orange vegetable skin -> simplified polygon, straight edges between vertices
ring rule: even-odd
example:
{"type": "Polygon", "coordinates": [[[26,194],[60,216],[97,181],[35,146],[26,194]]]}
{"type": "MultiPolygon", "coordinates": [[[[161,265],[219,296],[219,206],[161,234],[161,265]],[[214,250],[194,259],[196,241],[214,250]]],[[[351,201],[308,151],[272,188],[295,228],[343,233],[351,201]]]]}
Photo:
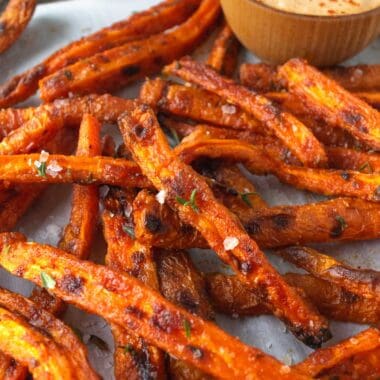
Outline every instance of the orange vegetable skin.
{"type": "Polygon", "coordinates": [[[220,10],[219,2],[215,0],[203,0],[197,11],[185,22],[176,28],[167,32],[158,34],[143,40],[132,42],[103,52],[64,68],[41,80],[39,86],[41,97],[44,101],[48,101],[67,96],[70,92],[79,94],[95,92],[105,92],[123,87],[133,81],[144,77],[160,70],[162,66],[191,51],[197,46],[216,19],[220,10]]]}
{"type": "MultiPolygon", "coordinates": [[[[96,222],[98,215],[98,206],[99,200],[98,189],[96,185],[83,186],[79,185],[73,185],[72,206],[70,220],[64,231],[63,236],[59,244],[60,248],[73,254],[79,258],[84,259],[88,257],[90,253],[90,248],[96,228],[96,222]]],[[[91,115],[85,114],[79,130],[79,138],[76,156],[81,157],[89,157],[101,155],[100,130],[102,125],[91,115]]]]}
{"type": "Polygon", "coordinates": [[[0,265],[12,273],[41,285],[41,271],[45,272],[56,281],[55,287],[49,290],[64,300],[90,312],[101,315],[109,321],[134,330],[149,342],[215,376],[226,379],[243,378],[265,379],[274,375],[281,379],[307,379],[307,377],[254,348],[246,346],[236,339],[229,336],[215,326],[173,305],[132,277],[86,261],[81,261],[55,248],[34,243],[26,243],[17,241],[11,242],[15,234],[3,234],[0,239],[8,245],[2,247],[0,258],[0,265]],[[191,332],[190,337],[186,336],[183,326],[185,320],[189,321],[191,332]]]}
{"type": "Polygon", "coordinates": [[[328,162],[323,147],[307,127],[292,115],[284,112],[268,99],[237,84],[233,81],[222,77],[211,69],[186,57],[164,68],[166,73],[176,75],[195,84],[199,85],[207,90],[217,94],[255,117],[268,131],[276,136],[294,155],[298,159],[306,166],[323,166],[328,162]]]}
{"type": "MultiPolygon", "coordinates": [[[[359,199],[347,198],[338,198],[332,200],[304,205],[288,206],[278,206],[270,208],[263,208],[258,211],[251,209],[239,213],[239,208],[234,209],[246,230],[255,241],[257,241],[260,247],[267,248],[283,247],[290,245],[323,242],[363,240],[379,238],[380,224],[380,205],[376,203],[363,201],[359,199]],[[341,218],[347,222],[345,227],[340,222],[341,218]]],[[[160,207],[154,199],[147,200],[143,212],[139,213],[135,219],[136,225],[136,236],[143,241],[150,242],[153,246],[182,249],[198,247],[207,248],[207,244],[200,234],[189,225],[181,221],[178,216],[168,207],[160,207]],[[140,229],[139,225],[147,224],[147,229],[140,229]],[[149,219],[154,220],[154,224],[148,223],[149,219]]]]}
{"type": "Polygon", "coordinates": [[[269,263],[254,241],[248,236],[234,215],[229,212],[225,207],[218,203],[204,180],[188,166],[181,162],[170,149],[165,136],[161,130],[153,112],[148,106],[136,103],[136,107],[128,110],[119,120],[119,125],[124,141],[145,174],[160,191],[166,191],[168,204],[179,212],[180,218],[197,228],[220,257],[224,261],[230,264],[233,268],[248,285],[260,283],[268,290],[268,299],[276,315],[287,322],[289,326],[297,336],[308,344],[316,346],[329,337],[326,321],[305,305],[292,288],[287,285],[269,263]],[[180,199],[189,200],[192,196],[196,206],[189,207],[180,199]],[[234,240],[233,248],[223,248],[230,239],[234,240]]]}
{"type": "Polygon", "coordinates": [[[0,54],[6,50],[17,40],[20,35],[24,30],[28,24],[34,12],[36,4],[36,0],[10,0],[2,14],[0,16],[0,54]]]}
{"type": "MultiPolygon", "coordinates": [[[[133,231],[132,215],[125,217],[125,209],[132,209],[132,203],[136,192],[132,190],[126,191],[119,189],[111,188],[105,199],[104,204],[106,209],[102,215],[104,234],[107,245],[106,263],[112,269],[127,273],[136,277],[153,289],[158,289],[158,282],[152,250],[147,246],[140,243],[126,231],[126,227],[133,231]]],[[[128,331],[118,325],[112,324],[111,328],[115,342],[114,365],[116,379],[135,378],[142,376],[152,376],[157,379],[165,379],[165,360],[164,353],[154,346],[150,346],[132,330],[128,331]]]]}
{"type": "Polygon", "coordinates": [[[170,0],[161,3],[145,11],[137,13],[125,20],[121,21],[71,43],[57,51],[47,58],[42,62],[23,73],[12,78],[0,87],[0,108],[6,108],[26,99],[30,96],[35,93],[38,87],[38,81],[44,77],[58,70],[74,63],[81,59],[90,57],[97,53],[101,52],[126,43],[127,42],[141,39],[153,34],[159,33],[185,20],[194,10],[201,0],[188,0],[184,1],[170,0]]]}
{"type": "Polygon", "coordinates": [[[360,141],[370,146],[375,149],[380,150],[380,113],[342,88],[337,84],[310,66],[305,61],[298,59],[292,59],[279,68],[279,76],[285,81],[289,91],[297,97],[314,115],[323,119],[332,126],[346,130],[360,141]]]}
{"type": "Polygon", "coordinates": [[[244,163],[248,170],[256,174],[266,174],[270,173],[276,175],[281,181],[301,189],[307,190],[326,195],[343,196],[349,196],[356,197],[371,201],[380,201],[380,178],[378,174],[370,174],[351,171],[343,171],[322,169],[306,168],[288,165],[270,156],[259,147],[248,144],[242,141],[232,140],[204,139],[182,144],[176,148],[176,153],[186,162],[194,161],[195,157],[204,156],[211,158],[223,158],[244,163]]]}
{"type": "Polygon", "coordinates": [[[20,318],[0,306],[0,347],[3,351],[16,359],[22,364],[28,367],[35,378],[42,379],[84,379],[88,378],[84,372],[69,359],[69,352],[58,345],[53,341],[43,335],[20,318]]]}

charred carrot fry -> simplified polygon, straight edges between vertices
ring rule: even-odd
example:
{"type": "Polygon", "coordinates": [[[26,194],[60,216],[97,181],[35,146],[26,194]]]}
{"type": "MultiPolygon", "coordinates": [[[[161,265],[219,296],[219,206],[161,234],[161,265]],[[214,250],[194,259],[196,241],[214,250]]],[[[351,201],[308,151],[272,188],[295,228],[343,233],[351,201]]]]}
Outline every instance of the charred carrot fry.
{"type": "Polygon", "coordinates": [[[298,59],[292,59],[279,68],[279,76],[285,81],[289,91],[293,94],[304,104],[309,108],[310,112],[323,119],[333,127],[338,127],[346,130],[360,141],[376,149],[380,149],[380,114],[368,105],[310,66],[305,61],[298,59]]]}
{"type": "MultiPolygon", "coordinates": [[[[74,185],[73,192],[72,207],[70,221],[66,227],[59,245],[61,249],[73,254],[79,258],[84,259],[89,256],[91,244],[96,227],[96,222],[98,215],[98,206],[99,200],[98,189],[96,185],[83,186],[79,185],[74,185]]],[[[83,119],[79,132],[78,149],[77,147],[76,156],[81,157],[89,157],[101,155],[100,131],[101,125],[95,118],[90,115],[86,114],[83,119]]]]}
{"type": "Polygon", "coordinates": [[[184,143],[176,147],[176,153],[180,158],[186,162],[191,162],[195,157],[206,156],[210,158],[227,158],[231,160],[244,163],[248,170],[256,174],[266,174],[270,173],[276,175],[281,181],[301,189],[310,191],[326,195],[358,197],[366,200],[378,202],[380,199],[380,177],[377,173],[369,174],[350,170],[348,171],[307,168],[299,167],[286,164],[272,157],[263,150],[257,147],[238,140],[226,140],[211,139],[184,143]]]}
{"type": "Polygon", "coordinates": [[[6,156],[0,156],[0,164],[5,166],[0,167],[0,178],[4,180],[8,179],[15,183],[75,183],[88,185],[95,184],[105,184],[124,187],[136,187],[143,188],[152,186],[135,163],[127,160],[100,156],[96,157],[82,157],[59,155],[45,155],[44,152],[42,156],[47,158],[46,162],[41,161],[41,154],[18,155],[6,156]],[[12,178],[13,174],[18,177],[12,178]]]}
{"type": "Polygon", "coordinates": [[[83,372],[77,372],[79,368],[74,368],[73,363],[69,360],[68,353],[58,346],[54,342],[26,324],[23,320],[0,306],[0,335],[3,339],[0,339],[0,346],[1,350],[13,357],[22,364],[28,367],[34,377],[42,379],[71,379],[75,378],[82,379],[86,378],[83,372]]]}
{"type": "MultiPolygon", "coordinates": [[[[342,287],[330,282],[316,278],[310,275],[304,275],[292,273],[288,273],[283,276],[289,284],[296,288],[299,293],[304,296],[314,304],[321,313],[330,319],[341,321],[365,324],[375,324],[379,323],[380,317],[380,308],[372,300],[353,293],[342,287]]],[[[235,276],[228,276],[221,274],[207,274],[206,277],[208,293],[216,310],[229,315],[254,316],[265,314],[270,314],[270,311],[263,301],[263,295],[258,288],[253,292],[235,276]]]]}
{"type": "Polygon", "coordinates": [[[218,35],[213,45],[207,60],[207,64],[212,67],[217,71],[224,75],[228,76],[232,76],[236,68],[237,64],[238,54],[240,45],[238,41],[234,35],[229,25],[228,26],[224,20],[221,30],[218,35]]]}
{"type": "MultiPolygon", "coordinates": [[[[98,215],[98,207],[99,199],[97,185],[91,185],[85,186],[79,185],[74,185],[72,200],[72,207],[70,220],[65,229],[62,237],[59,243],[59,247],[81,259],[86,259],[89,255],[92,241],[97,226],[96,222],[98,215]]],[[[79,136],[76,154],[79,157],[94,156],[101,154],[100,133],[100,124],[96,119],[86,113],[79,129],[79,136]]],[[[48,311],[55,315],[59,315],[65,310],[66,306],[63,301],[49,294],[46,289],[36,288],[32,292],[31,299],[48,311]]]]}
{"type": "Polygon", "coordinates": [[[6,355],[1,352],[0,355],[0,378],[3,380],[21,380],[25,379],[28,374],[28,369],[17,362],[12,358],[6,355]]]}
{"type": "Polygon", "coordinates": [[[85,261],[81,261],[55,248],[40,244],[17,241],[21,236],[14,234],[1,234],[2,246],[0,257],[0,266],[11,272],[42,286],[41,272],[46,273],[55,283],[49,290],[64,300],[93,313],[101,315],[111,322],[133,329],[150,343],[159,347],[214,376],[227,379],[248,377],[264,379],[274,375],[281,379],[306,379],[305,375],[282,364],[273,358],[254,348],[246,346],[236,339],[229,336],[215,326],[171,304],[154,291],[146,287],[139,281],[128,275],[85,261]],[[190,328],[190,335],[184,329],[184,321],[188,321],[190,328]],[[23,271],[18,270],[21,264],[23,271]]]}
{"type": "MultiPolygon", "coordinates": [[[[371,94],[372,92],[380,90],[380,65],[372,65],[340,66],[330,68],[322,69],[322,73],[339,84],[347,90],[356,93],[361,92],[371,94]]],[[[277,67],[267,64],[262,63],[256,64],[245,63],[240,66],[240,80],[245,85],[253,88],[260,92],[270,92],[284,89],[284,84],[277,76],[277,67]]]]}
{"type": "Polygon", "coordinates": [[[7,6],[3,12],[0,16],[0,23],[1,27],[0,36],[0,54],[9,48],[18,38],[24,30],[28,24],[34,12],[36,4],[36,0],[10,0],[7,6]]]}
{"type": "MultiPolygon", "coordinates": [[[[318,242],[347,241],[374,239],[379,238],[380,213],[380,206],[376,203],[363,201],[359,199],[347,198],[338,198],[332,200],[304,205],[286,206],[280,206],[258,210],[250,209],[238,214],[239,208],[235,210],[245,229],[260,247],[267,248],[283,247],[288,245],[313,243],[318,242]],[[339,221],[345,220],[344,225],[339,221]]],[[[168,207],[159,207],[155,199],[147,198],[145,203],[143,212],[139,212],[135,217],[136,229],[136,235],[140,240],[148,242],[154,246],[161,247],[182,249],[198,247],[207,248],[207,244],[200,234],[189,225],[181,221],[178,216],[168,207]],[[146,223],[147,229],[139,228],[146,223]]]]}
{"type": "Polygon", "coordinates": [[[54,53],[39,64],[23,73],[12,78],[0,87],[0,108],[8,107],[26,99],[30,96],[35,93],[38,87],[38,81],[44,77],[51,74],[56,71],[74,63],[81,59],[90,57],[97,53],[110,49],[130,41],[141,39],[154,34],[159,33],[186,20],[199,4],[201,0],[180,1],[174,0],[170,0],[161,3],[145,11],[135,14],[123,21],[118,22],[95,33],[73,42],[54,53]]]}
{"type": "MultiPolygon", "coordinates": [[[[313,353],[304,361],[294,367],[313,377],[318,377],[326,371],[328,376],[328,370],[352,358],[353,356],[358,355],[377,349],[377,353],[379,351],[380,341],[380,331],[374,328],[370,328],[334,346],[318,350],[313,353]]],[[[379,360],[376,359],[377,369],[379,365],[379,360]]],[[[356,375],[352,372],[352,376],[356,375]]]]}
{"type": "MultiPolygon", "coordinates": [[[[160,283],[160,289],[166,299],[173,303],[206,320],[212,320],[214,314],[206,293],[204,289],[205,283],[203,276],[197,270],[194,266],[188,254],[184,251],[167,251],[161,250],[155,253],[160,283]]],[[[180,379],[204,380],[209,379],[208,375],[182,361],[170,357],[170,374],[171,378],[180,379]]]]}
{"type": "Polygon", "coordinates": [[[142,170],[158,189],[165,192],[167,201],[171,206],[178,211],[181,219],[191,224],[200,231],[210,245],[224,261],[230,263],[234,269],[247,284],[259,282],[268,290],[268,299],[276,315],[285,320],[296,335],[308,344],[314,346],[318,345],[329,336],[326,321],[305,305],[292,288],[288,287],[266,259],[256,244],[246,233],[236,218],[226,208],[216,201],[210,189],[202,178],[188,166],[178,159],[170,149],[166,139],[160,128],[153,112],[148,106],[136,103],[136,107],[128,110],[119,120],[119,126],[125,143],[128,147],[142,170]],[[282,293],[281,310],[278,295],[282,293]],[[298,311],[297,315],[293,314],[295,304],[298,311]],[[307,321],[313,320],[313,326],[307,321]]]}
{"type": "Polygon", "coordinates": [[[67,96],[70,92],[80,94],[105,92],[122,87],[136,80],[158,71],[166,64],[190,52],[194,49],[217,18],[220,10],[219,2],[215,0],[203,0],[195,13],[185,22],[174,29],[155,35],[143,40],[128,43],[103,52],[64,68],[42,79],[39,84],[41,98],[45,101],[67,96]]]}
{"type": "Polygon", "coordinates": [[[12,293],[4,289],[0,289],[0,305],[8,310],[21,316],[31,325],[46,332],[58,344],[70,352],[75,350],[75,354],[71,358],[75,365],[81,368],[81,371],[87,375],[89,379],[97,379],[98,377],[92,369],[88,361],[87,351],[74,332],[58,319],[31,301],[17,294],[12,293]],[[38,315],[38,319],[36,319],[36,315],[38,315]]]}
{"type": "Polygon", "coordinates": [[[4,137],[0,143],[0,154],[5,155],[23,153],[27,153],[33,150],[38,149],[49,141],[59,130],[63,128],[63,120],[59,117],[50,112],[41,111],[36,117],[33,117],[22,126],[16,129],[11,133],[4,137]]]}
{"type": "MultiPolygon", "coordinates": [[[[108,245],[106,259],[106,263],[110,268],[131,274],[153,289],[158,289],[158,280],[152,250],[146,245],[142,244],[135,239],[132,215],[132,203],[136,193],[134,190],[127,191],[111,188],[104,202],[106,209],[102,215],[105,239],[108,245]],[[129,210],[127,217],[125,210],[129,210]]],[[[155,347],[149,345],[131,331],[127,331],[114,323],[111,327],[115,342],[115,352],[114,356],[115,364],[115,379],[123,379],[127,375],[132,378],[138,378],[144,373],[155,373],[157,379],[165,379],[165,360],[163,352],[155,347]]]]}
{"type": "MultiPolygon", "coordinates": [[[[301,268],[306,270],[314,276],[334,283],[346,289],[355,294],[372,299],[374,304],[379,303],[379,291],[378,286],[380,273],[376,271],[368,269],[356,269],[337,260],[327,255],[310,248],[297,246],[282,249],[278,252],[283,258],[301,268]]],[[[345,223],[344,218],[340,222],[345,223]]]]}
{"type": "Polygon", "coordinates": [[[322,146],[309,129],[298,120],[290,114],[283,112],[273,103],[268,99],[243,87],[228,79],[219,76],[216,72],[209,68],[186,57],[165,68],[165,72],[179,76],[183,79],[199,85],[208,90],[226,99],[234,104],[239,106],[246,112],[254,116],[269,132],[274,134],[294,155],[301,162],[307,166],[322,166],[326,164],[327,160],[325,152],[322,146]]]}

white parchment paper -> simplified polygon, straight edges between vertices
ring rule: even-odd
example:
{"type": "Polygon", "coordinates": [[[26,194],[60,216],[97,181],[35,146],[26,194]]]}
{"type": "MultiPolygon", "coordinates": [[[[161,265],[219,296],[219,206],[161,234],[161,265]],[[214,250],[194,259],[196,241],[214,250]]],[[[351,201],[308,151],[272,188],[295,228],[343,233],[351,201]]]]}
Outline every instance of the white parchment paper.
{"type": "MultiPolygon", "coordinates": [[[[39,62],[45,57],[67,43],[113,22],[125,18],[132,12],[144,9],[158,2],[158,0],[73,0],[39,5],[29,26],[18,42],[7,52],[0,56],[0,83],[39,62]]],[[[295,339],[286,329],[282,323],[273,317],[265,316],[255,318],[233,319],[218,315],[217,323],[231,334],[237,336],[245,342],[258,347],[288,364],[302,360],[311,350],[295,339]]],[[[22,220],[17,229],[27,235],[30,240],[56,245],[69,216],[70,206],[71,186],[57,185],[51,187],[22,220]]],[[[90,344],[88,344],[92,365],[106,379],[112,379],[113,360],[112,355],[113,344],[111,334],[107,324],[102,319],[70,307],[64,318],[67,323],[81,330],[86,342],[90,334],[95,334],[109,343],[110,351],[105,352],[90,344]]],[[[327,244],[317,246],[327,252],[352,265],[380,270],[380,245],[378,241],[344,244],[327,244]]],[[[309,203],[321,198],[309,193],[301,192],[280,184],[274,177],[251,177],[262,196],[272,205],[309,203]]],[[[193,250],[192,254],[198,266],[207,271],[224,270],[213,252],[193,250]]],[[[31,284],[11,276],[0,270],[0,285],[28,296],[31,289],[31,284]]],[[[328,344],[332,344],[359,331],[365,327],[353,324],[332,322],[331,327],[334,337],[328,344]]],[[[362,53],[349,63],[380,63],[380,38],[362,53]]],[[[102,264],[106,247],[99,231],[92,259],[102,264]]],[[[272,256],[267,252],[271,260],[282,273],[295,268],[272,256]]],[[[122,95],[128,97],[137,96],[137,85],[123,91],[122,95]]],[[[116,136],[118,135],[115,127],[107,127],[106,132],[116,136]]],[[[247,53],[243,59],[257,61],[255,57],[247,53]]],[[[202,46],[197,55],[204,55],[208,47],[202,46]]],[[[34,97],[25,104],[38,104],[38,98],[34,97]]]]}

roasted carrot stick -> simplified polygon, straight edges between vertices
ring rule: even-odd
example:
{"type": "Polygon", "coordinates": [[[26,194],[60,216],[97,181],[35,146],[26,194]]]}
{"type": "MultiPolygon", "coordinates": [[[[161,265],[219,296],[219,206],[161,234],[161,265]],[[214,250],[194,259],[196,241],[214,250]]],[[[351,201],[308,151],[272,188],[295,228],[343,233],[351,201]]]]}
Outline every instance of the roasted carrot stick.
{"type": "MultiPolygon", "coordinates": [[[[70,220],[65,229],[59,243],[60,248],[68,252],[81,259],[86,259],[89,255],[91,246],[97,225],[99,196],[97,185],[91,185],[86,186],[78,185],[74,185],[72,199],[72,207],[70,220]]],[[[85,114],[79,130],[79,136],[76,154],[79,157],[95,156],[101,154],[100,133],[100,123],[92,116],[85,114]]],[[[49,294],[45,289],[39,288],[35,288],[31,296],[32,300],[53,314],[58,315],[64,311],[66,306],[63,301],[49,294]]]]}
{"type": "Polygon", "coordinates": [[[13,273],[42,286],[41,271],[49,276],[55,283],[49,290],[57,296],[90,312],[102,315],[109,321],[134,330],[149,342],[190,363],[210,374],[224,379],[252,377],[258,379],[265,379],[274,375],[281,379],[304,379],[309,378],[254,348],[246,346],[236,339],[229,336],[212,324],[176,307],[132,277],[86,261],[81,261],[55,248],[30,242],[22,242],[20,234],[1,234],[2,246],[0,257],[0,266],[13,273]],[[184,328],[184,321],[188,321],[190,328],[190,335],[184,328]],[[22,265],[23,271],[19,270],[22,265]]]}
{"type": "MultiPolygon", "coordinates": [[[[352,92],[362,92],[370,94],[372,92],[380,90],[380,65],[370,65],[342,66],[322,69],[322,73],[339,84],[339,85],[352,92]]],[[[270,92],[283,89],[283,84],[280,79],[276,77],[277,73],[277,67],[267,64],[260,63],[256,64],[245,63],[240,66],[240,80],[245,85],[253,88],[260,92],[270,92]]]]}
{"type": "Polygon", "coordinates": [[[316,277],[332,282],[343,287],[353,293],[373,300],[374,305],[379,303],[379,292],[380,272],[369,269],[356,269],[337,260],[327,255],[310,248],[296,246],[283,249],[277,252],[286,260],[307,271],[316,277]]]}
{"type": "MultiPolygon", "coordinates": [[[[280,206],[269,208],[263,208],[259,210],[249,209],[239,213],[239,208],[234,208],[244,227],[251,237],[257,241],[260,247],[267,248],[282,247],[297,244],[305,244],[317,242],[348,241],[374,239],[379,238],[380,214],[380,205],[376,203],[363,201],[359,199],[347,198],[338,198],[332,200],[310,204],[289,206],[280,206]]],[[[147,198],[142,211],[135,215],[136,235],[140,239],[158,247],[183,249],[196,247],[207,248],[207,244],[200,234],[189,225],[181,221],[178,216],[168,207],[160,207],[154,198],[147,198]],[[148,228],[140,230],[139,226],[146,224],[148,228]]]]}
{"type": "Polygon", "coordinates": [[[234,215],[229,212],[224,206],[217,202],[207,184],[198,174],[185,164],[172,152],[152,110],[147,106],[136,102],[136,106],[129,109],[119,120],[119,127],[122,133],[124,141],[144,173],[152,182],[158,190],[165,192],[168,204],[179,212],[180,218],[197,228],[220,257],[231,265],[241,278],[247,284],[259,282],[268,290],[268,299],[276,315],[286,321],[297,336],[311,346],[317,346],[329,336],[326,321],[305,305],[292,288],[288,287],[269,263],[254,241],[248,236],[234,215]],[[294,316],[295,304],[298,311],[294,316]],[[313,319],[312,325],[308,322],[313,319]]]}
{"type": "Polygon", "coordinates": [[[169,0],[161,3],[145,11],[137,13],[125,20],[116,23],[70,44],[57,51],[47,58],[41,63],[23,73],[12,78],[0,87],[0,108],[8,107],[28,98],[30,96],[35,93],[38,87],[38,81],[44,77],[58,70],[74,63],[81,59],[90,57],[97,53],[110,49],[130,41],[141,39],[154,34],[159,33],[186,20],[199,4],[200,0],[179,1],[175,0],[169,0]]]}
{"type": "MultiPolygon", "coordinates": [[[[314,304],[321,313],[330,319],[341,321],[365,324],[378,324],[380,320],[380,309],[379,305],[374,303],[373,300],[353,293],[346,289],[331,282],[319,279],[309,275],[304,275],[292,273],[288,273],[283,276],[287,282],[294,287],[304,296],[314,304]]],[[[263,295],[258,288],[253,292],[235,276],[228,276],[218,273],[206,275],[208,293],[216,310],[229,315],[254,316],[265,314],[270,314],[270,310],[263,301],[263,295]]]]}
{"type": "Polygon", "coordinates": [[[127,160],[101,156],[95,157],[82,157],[59,155],[42,155],[48,159],[41,168],[41,154],[0,156],[0,178],[4,180],[10,180],[15,183],[75,183],[88,185],[95,184],[105,184],[126,187],[153,187],[150,183],[141,173],[141,171],[135,163],[127,160]]]}
{"type": "Polygon", "coordinates": [[[100,53],[59,70],[51,75],[44,78],[40,81],[39,86],[41,97],[44,101],[48,101],[67,96],[70,92],[79,94],[97,92],[105,92],[120,88],[136,80],[158,71],[166,64],[192,51],[202,39],[217,18],[220,10],[219,2],[215,0],[203,0],[195,13],[185,22],[174,29],[150,37],[146,39],[128,43],[100,53]]]}
{"type": "Polygon", "coordinates": [[[43,331],[59,345],[69,352],[75,351],[75,354],[69,359],[73,361],[75,366],[77,366],[87,375],[88,379],[97,379],[98,377],[92,369],[88,361],[88,357],[86,348],[71,329],[69,328],[62,322],[36,304],[20,295],[10,292],[4,289],[0,289],[0,305],[11,312],[19,315],[25,319],[29,324],[43,331]]]}
{"type": "MultiPolygon", "coordinates": [[[[378,329],[370,328],[334,346],[318,350],[313,353],[304,361],[294,367],[314,378],[324,374],[328,375],[328,370],[349,360],[353,357],[376,349],[379,353],[380,343],[380,333],[378,329]]],[[[379,368],[379,361],[378,358],[375,362],[377,371],[379,368]]],[[[364,378],[362,377],[356,377],[358,373],[352,373],[353,378],[364,378]]]]}
{"type": "Polygon", "coordinates": [[[284,80],[289,91],[296,96],[298,100],[308,107],[310,112],[326,121],[333,127],[338,127],[346,130],[360,141],[376,149],[380,149],[380,116],[379,112],[375,110],[328,78],[310,66],[305,61],[298,59],[292,59],[278,69],[279,76],[284,80]]]}
{"type": "Polygon", "coordinates": [[[236,68],[237,64],[239,50],[240,44],[238,40],[237,40],[228,24],[224,21],[221,29],[212,47],[207,60],[207,64],[212,67],[217,71],[224,75],[228,76],[232,76],[236,68]]]}
{"type": "Polygon", "coordinates": [[[273,103],[268,99],[243,87],[228,79],[219,76],[216,72],[209,68],[186,57],[165,68],[165,72],[171,74],[179,76],[183,79],[199,85],[209,91],[213,92],[238,106],[246,112],[252,115],[263,124],[267,131],[275,135],[294,155],[298,159],[306,166],[322,166],[326,164],[327,160],[325,152],[322,146],[309,129],[298,120],[290,114],[283,112],[273,103]]]}
{"type": "MultiPolygon", "coordinates": [[[[153,259],[153,251],[149,246],[142,244],[135,239],[132,212],[132,204],[136,194],[134,190],[126,191],[111,187],[104,201],[105,210],[102,215],[104,234],[107,245],[106,263],[110,268],[124,272],[136,277],[153,289],[158,289],[158,281],[155,263],[153,259]]],[[[114,365],[116,379],[133,378],[140,378],[145,372],[158,379],[165,379],[165,360],[164,353],[156,347],[148,345],[144,340],[138,337],[132,329],[128,331],[118,325],[112,324],[111,327],[115,342],[114,365]]]]}
{"type": "Polygon", "coordinates": [[[28,24],[34,12],[36,4],[36,0],[10,0],[7,6],[3,12],[0,16],[0,54],[9,48],[18,38],[24,30],[28,24]]]}
{"type": "Polygon", "coordinates": [[[380,198],[380,179],[379,175],[375,173],[371,174],[363,173],[350,170],[346,171],[322,169],[306,168],[289,165],[277,160],[258,147],[246,143],[238,140],[226,140],[211,139],[207,140],[193,141],[188,143],[184,143],[176,147],[176,153],[180,158],[186,162],[192,162],[196,157],[205,156],[212,158],[223,158],[244,163],[248,170],[256,174],[275,174],[281,181],[301,189],[307,190],[326,195],[359,197],[366,200],[379,202],[380,198]]]}
{"type": "MultiPolygon", "coordinates": [[[[206,320],[213,320],[213,311],[204,288],[205,288],[204,278],[197,270],[193,264],[188,254],[184,251],[167,251],[161,250],[155,253],[160,283],[160,289],[166,299],[173,303],[206,320]]],[[[208,375],[182,361],[170,357],[170,374],[171,378],[179,379],[204,380],[210,379],[208,375]]]]}

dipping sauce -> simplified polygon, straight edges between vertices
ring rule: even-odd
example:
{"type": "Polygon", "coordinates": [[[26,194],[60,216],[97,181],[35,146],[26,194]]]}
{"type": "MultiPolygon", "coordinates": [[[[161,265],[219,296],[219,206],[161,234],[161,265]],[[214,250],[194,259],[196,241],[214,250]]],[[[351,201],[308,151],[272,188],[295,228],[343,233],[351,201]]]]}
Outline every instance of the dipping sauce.
{"type": "Polygon", "coordinates": [[[325,16],[334,16],[354,14],[362,13],[376,8],[380,6],[380,0],[256,0],[256,1],[277,9],[293,13],[308,15],[325,16]]]}

